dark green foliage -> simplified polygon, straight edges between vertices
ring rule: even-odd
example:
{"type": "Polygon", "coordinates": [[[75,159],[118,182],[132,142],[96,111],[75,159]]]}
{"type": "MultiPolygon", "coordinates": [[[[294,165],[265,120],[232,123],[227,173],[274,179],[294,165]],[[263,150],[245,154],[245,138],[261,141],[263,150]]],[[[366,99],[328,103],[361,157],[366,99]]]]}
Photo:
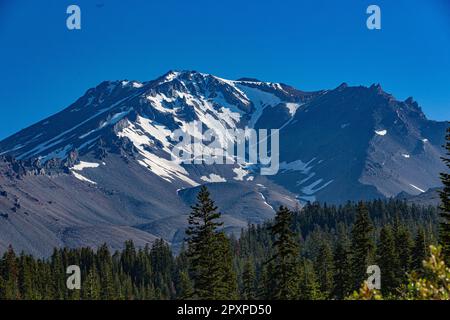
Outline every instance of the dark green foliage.
{"type": "Polygon", "coordinates": [[[236,297],[237,288],[236,281],[236,277],[232,265],[232,260],[231,245],[229,239],[221,232],[217,230],[223,223],[218,221],[220,214],[214,204],[206,187],[202,186],[197,197],[197,203],[191,207],[192,211],[188,219],[189,226],[186,232],[188,246],[187,255],[189,259],[190,270],[190,274],[192,278],[194,291],[193,298],[214,300],[215,299],[231,299],[236,297]]]}
{"type": "Polygon", "coordinates": [[[367,268],[372,262],[374,246],[373,241],[373,226],[370,218],[368,209],[364,203],[360,202],[358,205],[356,218],[351,233],[352,271],[354,289],[358,289],[363,282],[367,277],[366,272],[367,268]]]}
{"type": "Polygon", "coordinates": [[[428,256],[428,249],[426,236],[425,231],[423,228],[419,228],[421,229],[418,229],[416,237],[414,243],[414,247],[412,253],[412,267],[415,271],[422,272],[423,270],[423,262],[428,256]]]}
{"type": "Polygon", "coordinates": [[[255,267],[253,262],[249,259],[245,261],[243,272],[242,275],[243,289],[242,287],[241,297],[244,299],[248,300],[252,300],[256,299],[257,294],[256,291],[256,282],[255,267]]]}
{"type": "Polygon", "coordinates": [[[397,265],[396,276],[400,282],[405,282],[407,279],[407,272],[411,269],[412,259],[412,252],[413,242],[410,231],[404,226],[403,227],[397,218],[395,221],[393,232],[394,240],[394,245],[396,253],[396,261],[397,265]]]}
{"type": "Polygon", "coordinates": [[[349,295],[353,287],[351,269],[351,264],[350,243],[347,235],[344,228],[341,226],[337,239],[336,247],[334,253],[334,281],[333,296],[339,299],[343,299],[349,295]]]}
{"type": "Polygon", "coordinates": [[[393,293],[395,289],[399,286],[401,280],[398,276],[399,261],[398,254],[396,251],[396,248],[394,236],[391,226],[387,225],[381,229],[380,233],[379,242],[377,248],[377,263],[381,271],[382,287],[381,289],[384,296],[388,295],[393,293]]]}
{"type": "MultiPolygon", "coordinates": [[[[380,264],[382,272],[382,288],[395,295],[396,287],[405,283],[404,272],[421,271],[421,262],[427,255],[428,246],[437,237],[438,208],[410,205],[398,200],[381,201],[377,200],[360,204],[349,203],[343,206],[331,206],[311,204],[294,213],[282,209],[277,219],[257,226],[249,225],[238,239],[228,238],[219,230],[220,224],[213,218],[212,238],[208,244],[214,249],[208,257],[215,262],[212,266],[215,286],[211,291],[216,298],[269,299],[281,298],[308,299],[345,298],[354,290],[354,263],[357,259],[380,264]],[[377,243],[377,254],[360,254],[369,250],[371,241],[377,243]],[[281,293],[280,282],[287,282],[289,290],[281,293]],[[286,276],[280,276],[280,263],[285,263],[286,276]],[[356,230],[365,231],[359,234],[356,230]]],[[[175,257],[166,241],[156,240],[151,247],[137,248],[132,241],[127,241],[121,251],[111,252],[106,244],[97,248],[55,249],[51,256],[45,259],[38,259],[26,254],[17,255],[11,247],[0,257],[0,299],[195,299],[193,269],[191,257],[184,248],[175,257]],[[82,275],[82,290],[67,290],[66,285],[67,276],[65,272],[68,265],[80,265],[82,275]]],[[[366,268],[360,270],[363,280],[367,279],[366,268]]],[[[204,201],[209,208],[216,208],[208,201],[204,201]]]]}
{"type": "MultiPolygon", "coordinates": [[[[439,233],[439,241],[442,248],[442,253],[445,261],[448,266],[450,263],[450,172],[444,172],[440,174],[441,180],[443,184],[443,188],[440,192],[441,203],[440,210],[440,217],[441,217],[439,233]]],[[[445,149],[447,157],[441,158],[450,170],[450,158],[448,158],[450,155],[450,126],[447,130],[445,149]]]]}
{"type": "Polygon", "coordinates": [[[291,230],[292,224],[292,213],[288,208],[281,206],[277,212],[275,218],[274,223],[270,228],[271,233],[274,238],[274,253],[271,259],[274,263],[274,272],[271,276],[275,281],[275,286],[273,294],[273,298],[286,300],[287,299],[295,299],[298,295],[298,261],[300,252],[295,233],[291,230]]]}
{"type": "Polygon", "coordinates": [[[314,267],[317,277],[317,281],[319,285],[319,289],[326,298],[330,298],[332,294],[334,286],[333,282],[334,268],[333,253],[330,242],[324,240],[319,246],[318,252],[314,262],[314,267]]]}

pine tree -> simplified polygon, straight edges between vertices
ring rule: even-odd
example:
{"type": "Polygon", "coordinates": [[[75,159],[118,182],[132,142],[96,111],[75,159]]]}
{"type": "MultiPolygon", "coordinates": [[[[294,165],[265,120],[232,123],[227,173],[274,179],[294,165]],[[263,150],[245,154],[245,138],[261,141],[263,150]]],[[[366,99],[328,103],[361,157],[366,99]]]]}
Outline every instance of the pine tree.
{"type": "Polygon", "coordinates": [[[244,265],[242,277],[243,284],[242,293],[241,295],[243,299],[248,300],[252,300],[256,299],[256,286],[255,269],[253,261],[251,259],[247,259],[244,265]]]}
{"type": "Polygon", "coordinates": [[[51,257],[51,267],[53,275],[53,284],[54,298],[59,300],[65,298],[66,289],[65,278],[65,272],[64,267],[60,253],[60,250],[55,248],[51,257]]]}
{"type": "Polygon", "coordinates": [[[366,205],[361,201],[358,205],[354,226],[351,232],[352,239],[351,243],[352,263],[353,289],[358,290],[366,277],[366,272],[367,268],[371,263],[374,247],[372,235],[373,227],[366,205]]]}
{"type": "Polygon", "coordinates": [[[334,254],[334,286],[333,295],[338,299],[343,299],[348,296],[353,286],[351,279],[352,279],[351,272],[351,258],[349,248],[350,244],[347,236],[342,227],[339,231],[339,234],[334,254]]]}
{"type": "Polygon", "coordinates": [[[83,284],[82,287],[83,300],[99,300],[101,296],[100,293],[101,289],[100,288],[100,282],[98,274],[96,269],[95,266],[92,266],[87,275],[86,279],[83,284]]]}
{"type": "Polygon", "coordinates": [[[12,247],[13,246],[9,246],[3,258],[4,262],[3,263],[4,265],[2,269],[3,273],[4,285],[3,284],[4,290],[4,294],[3,292],[4,299],[11,300],[21,299],[20,293],[19,282],[19,268],[16,255],[12,247]]]}
{"type": "Polygon", "coordinates": [[[231,249],[231,245],[230,241],[223,232],[220,232],[215,235],[215,255],[214,259],[219,267],[218,275],[220,276],[216,289],[216,295],[215,299],[226,300],[238,299],[237,281],[237,277],[233,267],[233,257],[231,249]]]}
{"type": "Polygon", "coordinates": [[[298,271],[299,247],[295,238],[295,234],[291,229],[292,212],[288,208],[281,206],[277,212],[274,223],[270,228],[271,233],[275,240],[273,245],[275,252],[271,259],[275,262],[275,273],[271,275],[276,280],[276,285],[274,293],[274,298],[283,300],[294,299],[298,296],[298,271]]]}
{"type": "Polygon", "coordinates": [[[114,289],[113,273],[112,258],[106,243],[98,248],[97,253],[97,263],[100,274],[100,295],[101,299],[106,300],[112,300],[116,298],[117,294],[115,288],[114,289]]]}
{"type": "Polygon", "coordinates": [[[27,300],[34,300],[35,298],[34,289],[35,291],[33,280],[33,263],[34,259],[33,258],[22,253],[19,260],[19,277],[20,295],[22,299],[27,300]]]}
{"type": "Polygon", "coordinates": [[[192,282],[189,276],[187,271],[182,271],[180,274],[180,287],[179,298],[183,300],[191,299],[193,296],[194,291],[193,290],[192,282]]]}
{"type": "Polygon", "coordinates": [[[298,272],[299,276],[299,285],[298,298],[302,300],[320,300],[324,299],[324,295],[321,293],[318,281],[315,273],[313,264],[310,260],[304,259],[298,272]]]}
{"type": "Polygon", "coordinates": [[[316,259],[315,258],[314,264],[319,285],[321,291],[325,297],[330,297],[332,293],[333,289],[333,253],[330,245],[328,241],[325,239],[319,247],[316,259]]]}
{"type": "MultiPolygon", "coordinates": [[[[442,247],[442,255],[447,265],[450,265],[450,172],[442,172],[440,175],[444,188],[440,191],[441,206],[440,204],[440,216],[441,218],[439,234],[439,242],[442,247]]],[[[450,169],[450,158],[448,158],[450,155],[450,127],[447,128],[446,141],[445,148],[447,157],[444,157],[442,159],[448,168],[450,169]]]]}
{"type": "Polygon", "coordinates": [[[274,293],[276,288],[277,284],[273,276],[276,272],[274,262],[270,260],[262,265],[262,270],[258,288],[258,298],[265,300],[273,300],[276,298],[274,293]]]}
{"type": "Polygon", "coordinates": [[[397,262],[398,262],[397,269],[397,274],[398,280],[402,283],[407,283],[407,273],[410,269],[412,261],[411,254],[413,243],[410,232],[406,227],[402,226],[398,223],[395,227],[394,231],[395,247],[396,252],[398,257],[397,262]]]}
{"type": "Polygon", "coordinates": [[[414,247],[412,253],[412,265],[413,269],[419,272],[423,271],[423,261],[425,261],[428,255],[428,249],[425,232],[423,228],[419,228],[416,235],[414,243],[414,247]]]}
{"type": "Polygon", "coordinates": [[[218,221],[221,215],[218,211],[206,187],[202,186],[197,197],[197,203],[191,207],[192,211],[188,219],[189,226],[186,231],[188,246],[187,254],[190,264],[190,273],[192,277],[194,285],[194,297],[200,299],[207,299],[205,300],[233,298],[226,295],[233,295],[232,291],[236,292],[236,281],[235,277],[232,273],[232,260],[229,241],[222,232],[218,232],[218,228],[224,224],[218,221]]]}
{"type": "Polygon", "coordinates": [[[399,286],[400,282],[398,278],[397,269],[398,264],[399,266],[398,258],[395,247],[395,242],[393,232],[391,227],[388,225],[381,229],[379,242],[377,248],[377,263],[380,268],[381,272],[382,286],[381,290],[384,295],[392,294],[397,287],[399,286]]]}

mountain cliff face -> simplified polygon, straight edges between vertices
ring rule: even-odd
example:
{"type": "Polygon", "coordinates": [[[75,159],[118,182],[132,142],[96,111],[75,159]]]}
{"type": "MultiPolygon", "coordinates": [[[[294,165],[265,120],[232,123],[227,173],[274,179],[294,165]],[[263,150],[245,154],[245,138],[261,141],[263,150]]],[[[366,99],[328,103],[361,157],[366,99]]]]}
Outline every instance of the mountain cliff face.
{"type": "Polygon", "coordinates": [[[353,200],[395,196],[401,193],[416,195],[439,185],[438,172],[444,170],[440,160],[446,123],[427,120],[413,98],[401,102],[383,91],[378,84],[371,87],[349,87],[344,84],[333,90],[304,92],[283,84],[262,82],[248,77],[233,81],[193,71],[172,71],[150,82],[126,81],[104,82],[93,88],[66,109],[0,142],[0,251],[11,243],[16,248],[47,256],[53,246],[96,245],[105,241],[117,248],[124,240],[132,238],[140,245],[159,236],[176,245],[182,241],[186,218],[199,185],[207,183],[222,212],[228,232],[237,232],[248,223],[258,223],[273,216],[275,208],[281,204],[294,207],[305,201],[323,201],[335,203],[353,200]],[[239,164],[182,164],[171,160],[171,151],[176,143],[171,133],[178,128],[188,133],[192,121],[200,121],[204,128],[219,132],[235,128],[280,129],[280,170],[274,176],[261,176],[254,166],[239,164]]]}

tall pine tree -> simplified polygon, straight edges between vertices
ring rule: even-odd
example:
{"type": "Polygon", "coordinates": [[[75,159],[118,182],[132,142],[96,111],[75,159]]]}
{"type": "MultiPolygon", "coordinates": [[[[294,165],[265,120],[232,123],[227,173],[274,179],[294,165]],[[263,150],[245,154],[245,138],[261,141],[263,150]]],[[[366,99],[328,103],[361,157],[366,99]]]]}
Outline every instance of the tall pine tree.
{"type": "Polygon", "coordinates": [[[352,271],[354,290],[359,289],[366,278],[367,267],[371,264],[373,256],[374,247],[372,234],[373,230],[373,226],[366,206],[363,202],[359,202],[357,210],[356,217],[351,233],[352,239],[351,243],[352,261],[352,271]]]}
{"type": "Polygon", "coordinates": [[[271,275],[276,280],[276,285],[274,293],[274,298],[283,300],[294,299],[298,296],[298,277],[299,247],[295,238],[295,234],[291,229],[292,212],[288,208],[281,206],[277,212],[274,223],[270,228],[271,233],[274,238],[274,250],[275,252],[272,258],[275,264],[275,274],[271,275]]]}
{"type": "MultiPolygon", "coordinates": [[[[439,234],[439,242],[442,247],[442,254],[447,265],[450,265],[450,172],[442,172],[440,175],[442,182],[444,186],[440,193],[441,204],[440,209],[440,214],[441,218],[439,234]]],[[[448,168],[450,169],[450,158],[448,158],[450,155],[450,127],[447,128],[446,141],[445,148],[447,157],[444,157],[442,159],[448,168]]]]}
{"type": "Polygon", "coordinates": [[[397,272],[399,263],[398,256],[396,252],[394,235],[391,227],[388,225],[381,229],[380,234],[379,242],[377,248],[377,262],[379,266],[381,271],[382,287],[381,289],[384,295],[392,294],[397,287],[398,287],[400,283],[397,272]]]}
{"type": "Polygon", "coordinates": [[[413,269],[419,272],[423,272],[423,261],[425,261],[428,255],[428,249],[425,231],[424,230],[423,228],[419,228],[417,232],[417,234],[414,241],[414,247],[412,253],[412,263],[413,269]]]}
{"type": "Polygon", "coordinates": [[[334,253],[334,286],[333,295],[338,299],[343,299],[349,295],[353,286],[351,272],[351,257],[349,248],[350,244],[345,230],[341,227],[339,231],[336,247],[334,253]]]}
{"type": "Polygon", "coordinates": [[[248,300],[254,300],[256,297],[256,288],[255,269],[253,261],[251,259],[247,259],[245,262],[242,277],[243,286],[241,295],[243,299],[248,300]]]}
{"type": "Polygon", "coordinates": [[[193,296],[196,298],[209,300],[234,298],[236,291],[236,280],[233,271],[231,251],[229,241],[222,232],[218,232],[218,228],[224,224],[218,221],[221,215],[217,210],[218,209],[211,198],[206,186],[202,186],[197,196],[197,203],[191,207],[192,211],[188,219],[189,226],[186,231],[188,245],[187,254],[190,264],[190,272],[193,282],[193,296]]]}

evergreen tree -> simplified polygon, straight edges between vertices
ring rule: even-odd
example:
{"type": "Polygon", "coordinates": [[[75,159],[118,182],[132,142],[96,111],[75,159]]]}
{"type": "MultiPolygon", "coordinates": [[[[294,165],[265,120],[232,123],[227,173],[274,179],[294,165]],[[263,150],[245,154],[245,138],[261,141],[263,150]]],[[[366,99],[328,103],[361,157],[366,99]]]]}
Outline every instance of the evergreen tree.
{"type": "Polygon", "coordinates": [[[98,274],[96,269],[95,266],[92,266],[87,275],[86,279],[83,284],[82,287],[83,300],[99,300],[101,296],[100,293],[101,289],[100,288],[100,282],[98,274]]]}
{"type": "Polygon", "coordinates": [[[112,258],[108,247],[105,242],[97,251],[97,262],[98,268],[100,272],[100,295],[101,299],[106,300],[111,300],[116,299],[117,294],[114,287],[113,272],[112,258]]]}
{"type": "Polygon", "coordinates": [[[412,261],[411,253],[413,244],[410,233],[408,229],[402,225],[401,227],[399,223],[395,226],[394,232],[395,248],[398,257],[397,262],[398,262],[397,269],[397,276],[398,280],[402,283],[407,283],[407,273],[410,269],[412,261]]]}
{"type": "Polygon", "coordinates": [[[394,236],[391,227],[388,225],[381,229],[379,242],[377,248],[377,254],[378,258],[377,261],[379,268],[380,266],[382,285],[381,290],[384,295],[393,293],[395,289],[399,286],[399,280],[397,277],[397,266],[399,265],[397,253],[396,253],[394,236]]]}
{"type": "Polygon", "coordinates": [[[229,243],[225,236],[217,230],[223,223],[218,221],[220,215],[206,187],[202,186],[197,197],[197,203],[191,207],[192,211],[188,219],[189,226],[186,232],[187,236],[188,248],[187,255],[189,259],[190,267],[190,273],[192,277],[194,285],[194,297],[201,299],[221,299],[232,298],[225,296],[235,290],[235,277],[232,273],[232,260],[229,243]]]}
{"type": "Polygon", "coordinates": [[[275,253],[271,259],[275,262],[275,273],[271,275],[276,280],[276,285],[274,293],[274,298],[283,300],[294,299],[298,296],[298,269],[299,247],[295,238],[295,234],[291,229],[292,212],[288,208],[281,206],[276,214],[274,224],[270,228],[271,233],[275,240],[273,245],[275,253]]]}
{"type": "Polygon", "coordinates": [[[220,232],[215,235],[215,252],[214,261],[216,261],[219,270],[217,272],[220,277],[217,286],[216,290],[217,294],[215,299],[227,300],[236,299],[238,298],[237,279],[236,274],[234,270],[233,263],[233,257],[230,240],[226,236],[223,232],[220,232]]]}
{"type": "Polygon", "coordinates": [[[301,265],[299,272],[299,288],[298,295],[299,299],[304,300],[322,300],[324,297],[320,290],[313,264],[310,260],[304,259],[301,265]]]}
{"type": "Polygon", "coordinates": [[[351,243],[352,261],[352,274],[354,279],[353,284],[355,290],[359,289],[366,277],[366,273],[367,267],[371,264],[371,260],[373,256],[373,250],[374,248],[372,235],[373,227],[366,205],[361,201],[358,205],[355,221],[351,233],[352,239],[351,243]]]}
{"type": "Polygon", "coordinates": [[[4,292],[3,293],[4,299],[15,300],[21,298],[20,294],[19,279],[19,268],[16,255],[12,247],[13,246],[9,246],[3,258],[3,267],[2,274],[4,281],[3,288],[4,292]]]}
{"type": "Polygon", "coordinates": [[[243,273],[242,278],[243,284],[242,293],[241,295],[243,299],[248,300],[252,300],[256,299],[256,288],[255,269],[253,261],[251,259],[247,259],[244,265],[243,273]]]}
{"type": "Polygon", "coordinates": [[[274,293],[276,288],[277,284],[273,276],[276,272],[274,262],[271,260],[267,261],[262,267],[262,271],[259,283],[258,290],[258,298],[265,300],[272,300],[276,298],[274,293]]]}
{"type": "Polygon", "coordinates": [[[428,255],[428,249],[425,232],[423,228],[419,228],[416,235],[414,243],[414,248],[412,252],[412,263],[413,269],[420,272],[423,271],[423,261],[425,261],[428,255]]]}
{"type": "Polygon", "coordinates": [[[193,290],[192,282],[189,276],[187,271],[182,271],[180,274],[180,287],[179,298],[184,300],[191,299],[193,296],[194,291],[193,290]]]}
{"type": "MultiPolygon", "coordinates": [[[[450,265],[450,172],[442,172],[440,175],[444,188],[440,191],[441,206],[440,204],[440,215],[441,217],[439,235],[439,242],[442,247],[442,255],[447,265],[450,265]]],[[[450,127],[448,127],[447,130],[445,147],[447,156],[442,158],[446,166],[450,169],[450,158],[448,158],[450,155],[450,127]]]]}
{"type": "Polygon", "coordinates": [[[351,279],[352,279],[351,272],[351,258],[349,248],[349,241],[345,231],[341,229],[339,234],[337,243],[334,254],[334,288],[333,295],[338,299],[342,299],[348,296],[353,286],[351,279]]]}
{"type": "Polygon", "coordinates": [[[27,300],[31,300],[35,299],[34,291],[33,274],[33,260],[31,257],[27,256],[23,253],[22,253],[19,260],[19,277],[20,295],[22,299],[27,300]]]}
{"type": "Polygon", "coordinates": [[[319,285],[321,291],[325,297],[330,297],[332,293],[333,289],[333,253],[329,242],[325,240],[319,247],[318,253],[314,264],[319,285]]]}

